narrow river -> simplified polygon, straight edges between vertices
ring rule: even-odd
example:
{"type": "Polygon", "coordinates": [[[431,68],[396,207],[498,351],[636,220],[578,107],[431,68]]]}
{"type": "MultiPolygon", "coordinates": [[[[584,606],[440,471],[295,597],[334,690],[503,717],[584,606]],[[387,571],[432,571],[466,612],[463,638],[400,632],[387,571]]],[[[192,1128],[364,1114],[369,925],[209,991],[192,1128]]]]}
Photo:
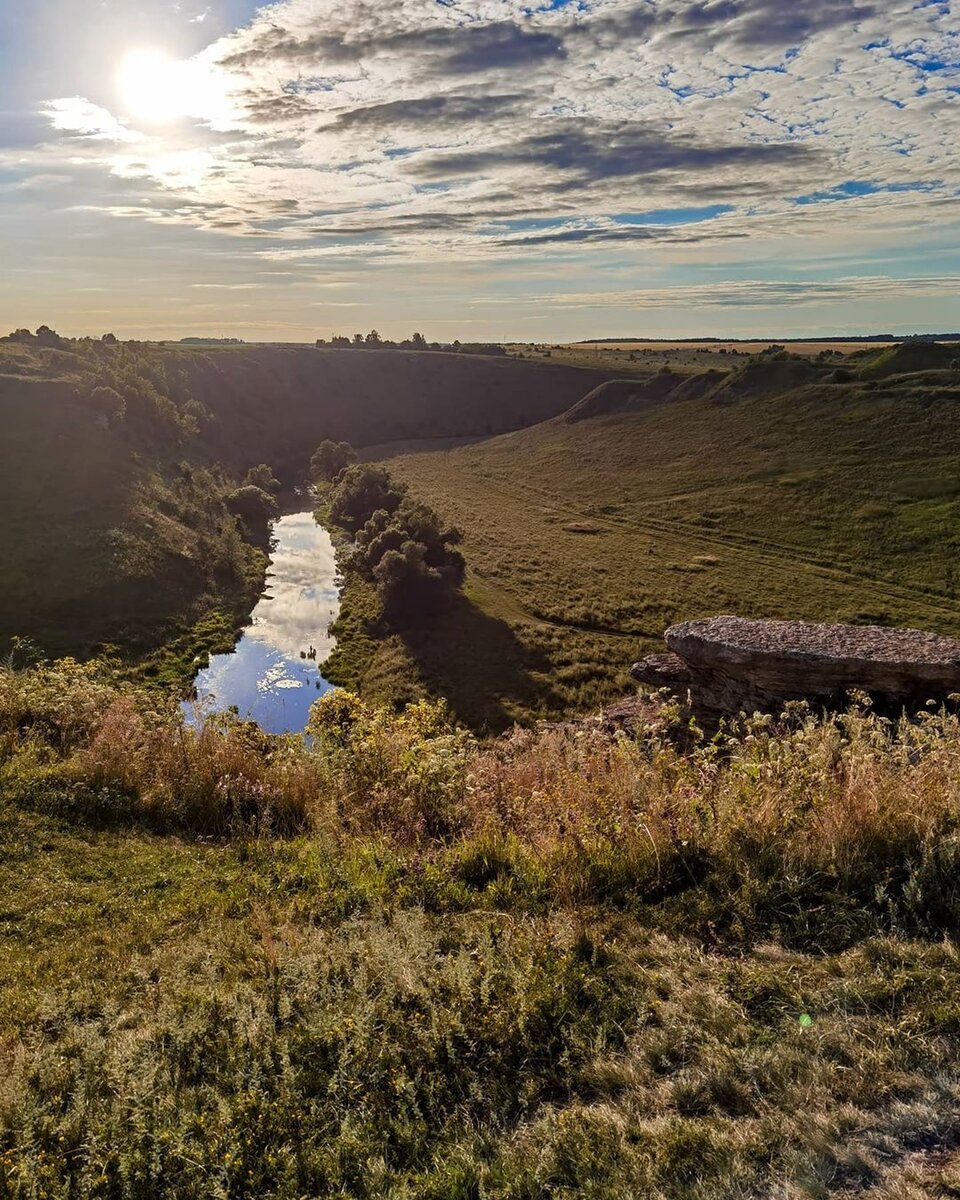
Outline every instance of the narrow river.
{"type": "Polygon", "coordinates": [[[241,716],[254,720],[269,733],[299,732],[305,728],[311,704],[332,686],[322,675],[322,665],[336,644],[328,630],[339,610],[334,550],[328,532],[315,522],[310,511],[280,517],[273,526],[274,541],[266,588],[252,614],[251,620],[232,653],[213,656],[195,678],[196,700],[184,703],[189,717],[201,718],[208,713],[235,708],[241,716]]]}

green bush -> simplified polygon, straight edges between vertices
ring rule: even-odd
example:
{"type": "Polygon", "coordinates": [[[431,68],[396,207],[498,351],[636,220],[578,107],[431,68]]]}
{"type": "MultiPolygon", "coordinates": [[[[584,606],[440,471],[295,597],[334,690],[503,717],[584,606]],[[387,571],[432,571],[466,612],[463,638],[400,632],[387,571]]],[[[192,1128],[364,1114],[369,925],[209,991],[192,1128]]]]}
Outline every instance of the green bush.
{"type": "Polygon", "coordinates": [[[345,441],[337,443],[326,439],[317,448],[311,458],[310,465],[311,478],[316,482],[334,480],[341,471],[357,461],[357,454],[349,443],[345,441]]]}
{"type": "Polygon", "coordinates": [[[405,486],[395,483],[385,468],[362,464],[346,467],[337,477],[329,497],[330,520],[350,531],[359,531],[380,509],[391,514],[398,508],[406,492],[405,486]]]}

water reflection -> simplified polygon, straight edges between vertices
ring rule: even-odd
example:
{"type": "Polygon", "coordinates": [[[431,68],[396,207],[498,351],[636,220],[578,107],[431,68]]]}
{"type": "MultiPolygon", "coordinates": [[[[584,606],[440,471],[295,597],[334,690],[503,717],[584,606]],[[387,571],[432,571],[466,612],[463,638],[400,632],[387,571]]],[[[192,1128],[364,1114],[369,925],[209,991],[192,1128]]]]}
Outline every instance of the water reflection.
{"type": "Polygon", "coordinates": [[[198,701],[187,706],[188,711],[208,712],[236,707],[240,715],[254,719],[266,732],[279,733],[303,730],[313,701],[332,686],[319,670],[336,643],[328,631],[339,610],[334,551],[329,535],[308,512],[281,517],[274,525],[274,543],[266,590],[253,612],[250,623],[232,653],[212,656],[208,666],[198,672],[195,682],[198,701]]]}

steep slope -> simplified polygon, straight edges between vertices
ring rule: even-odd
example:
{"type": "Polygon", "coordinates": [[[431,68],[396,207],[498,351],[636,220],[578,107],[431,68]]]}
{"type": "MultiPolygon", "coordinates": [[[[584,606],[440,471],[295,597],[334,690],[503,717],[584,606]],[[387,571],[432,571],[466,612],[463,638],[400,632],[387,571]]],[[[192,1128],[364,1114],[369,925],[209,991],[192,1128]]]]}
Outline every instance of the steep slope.
{"type": "Polygon", "coordinates": [[[266,346],[219,352],[167,350],[187,374],[193,394],[201,399],[210,419],[201,429],[201,439],[219,459],[245,466],[266,456],[278,470],[302,470],[316,444],[325,438],[344,439],[361,446],[409,439],[482,436],[531,425],[561,413],[608,376],[602,372],[505,358],[391,350],[292,349],[266,346]]]}

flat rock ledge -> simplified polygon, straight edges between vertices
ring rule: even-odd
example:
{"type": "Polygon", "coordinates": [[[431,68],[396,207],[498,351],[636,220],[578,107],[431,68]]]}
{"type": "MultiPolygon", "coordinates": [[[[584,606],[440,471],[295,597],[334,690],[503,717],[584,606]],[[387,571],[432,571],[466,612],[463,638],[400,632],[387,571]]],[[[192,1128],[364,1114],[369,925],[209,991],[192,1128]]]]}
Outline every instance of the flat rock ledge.
{"type": "Polygon", "coordinates": [[[668,653],[653,655],[633,665],[632,676],[653,689],[665,688],[691,703],[694,712],[711,724],[718,718],[744,712],[773,712],[789,700],[806,700],[816,707],[834,709],[847,707],[851,690],[865,691],[881,710],[918,712],[930,701],[940,704],[960,693],[960,641],[916,630],[718,616],[671,626],[664,635],[668,653]]]}

